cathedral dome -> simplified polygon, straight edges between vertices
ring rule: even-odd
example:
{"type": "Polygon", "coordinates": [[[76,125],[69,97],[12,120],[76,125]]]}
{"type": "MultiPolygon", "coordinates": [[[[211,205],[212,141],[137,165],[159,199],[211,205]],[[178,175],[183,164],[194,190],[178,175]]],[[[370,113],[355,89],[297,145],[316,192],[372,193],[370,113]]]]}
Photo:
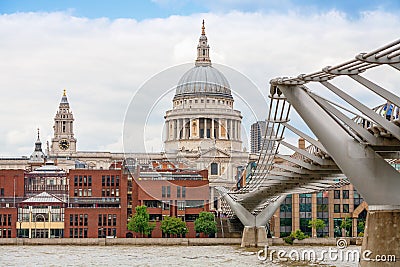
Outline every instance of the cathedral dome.
{"type": "Polygon", "coordinates": [[[205,34],[204,20],[203,19],[202,33],[199,39],[199,42],[197,48],[197,58],[195,62],[195,66],[186,72],[179,81],[176,89],[176,93],[174,98],[198,96],[208,96],[221,97],[233,99],[231,93],[230,86],[224,75],[217,69],[211,66],[211,62],[209,54],[210,47],[207,42],[207,38],[205,34]]]}
{"type": "Polygon", "coordinates": [[[175,97],[188,96],[219,96],[227,98],[232,98],[230,87],[229,83],[225,77],[220,71],[213,67],[209,65],[210,66],[196,66],[189,70],[182,76],[177,85],[175,97]]]}
{"type": "Polygon", "coordinates": [[[230,85],[227,79],[221,71],[212,66],[209,52],[210,50],[208,43],[203,20],[202,32],[197,45],[197,56],[194,66],[185,72],[180,78],[178,82],[173,100],[173,109],[166,111],[165,120],[164,149],[168,153],[178,153],[179,157],[187,155],[202,157],[206,154],[210,155],[213,161],[217,151],[242,151],[241,130],[241,112],[233,108],[234,100],[232,94],[230,85]]]}

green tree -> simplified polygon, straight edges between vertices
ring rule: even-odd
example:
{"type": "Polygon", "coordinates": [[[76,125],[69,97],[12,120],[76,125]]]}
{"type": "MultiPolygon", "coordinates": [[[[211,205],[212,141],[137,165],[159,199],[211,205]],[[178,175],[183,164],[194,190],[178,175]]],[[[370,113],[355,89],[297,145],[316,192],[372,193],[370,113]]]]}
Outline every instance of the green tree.
{"type": "Polygon", "coordinates": [[[359,231],[358,235],[359,237],[363,237],[364,235],[365,225],[365,221],[359,221],[357,227],[358,225],[358,231],[359,231]]]}
{"type": "Polygon", "coordinates": [[[291,245],[293,245],[293,242],[295,239],[302,240],[309,237],[310,236],[305,235],[300,229],[298,229],[294,232],[293,232],[288,236],[283,238],[283,240],[287,243],[291,245]]]}
{"type": "Polygon", "coordinates": [[[198,233],[203,233],[206,235],[214,234],[217,232],[217,228],[214,216],[214,214],[210,212],[200,212],[199,216],[195,221],[195,231],[198,233]]]}
{"type": "Polygon", "coordinates": [[[292,235],[294,239],[302,240],[309,237],[309,236],[304,234],[300,229],[295,230],[297,231],[291,233],[291,235],[292,235]]]}
{"type": "Polygon", "coordinates": [[[340,228],[345,230],[345,236],[347,237],[350,230],[352,226],[352,222],[351,218],[347,217],[343,218],[345,219],[342,219],[341,223],[340,228]]]}
{"type": "Polygon", "coordinates": [[[308,227],[311,228],[315,229],[316,231],[324,229],[326,225],[325,226],[325,222],[321,219],[313,219],[308,222],[308,227]]]}
{"type": "Polygon", "coordinates": [[[358,228],[360,232],[364,232],[365,226],[365,221],[359,221],[358,224],[358,228]]]}
{"type": "Polygon", "coordinates": [[[147,211],[147,207],[143,205],[141,206],[136,206],[135,210],[136,210],[135,214],[131,217],[127,225],[128,230],[138,233],[142,234],[142,236],[146,235],[150,235],[154,228],[155,228],[155,224],[149,222],[149,214],[147,211]]]}
{"type": "Polygon", "coordinates": [[[188,229],[185,222],[183,221],[179,218],[167,216],[165,216],[161,224],[161,228],[162,232],[168,236],[180,236],[188,233],[188,229]]]}

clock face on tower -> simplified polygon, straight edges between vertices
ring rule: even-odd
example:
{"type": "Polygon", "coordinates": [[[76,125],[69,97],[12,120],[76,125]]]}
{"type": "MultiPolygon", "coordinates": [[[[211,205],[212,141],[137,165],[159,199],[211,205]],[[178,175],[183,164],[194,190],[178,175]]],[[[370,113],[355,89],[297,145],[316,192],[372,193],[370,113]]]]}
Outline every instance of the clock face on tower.
{"type": "Polygon", "coordinates": [[[68,140],[64,139],[63,139],[59,141],[59,148],[62,150],[67,150],[69,148],[70,144],[68,140]]]}

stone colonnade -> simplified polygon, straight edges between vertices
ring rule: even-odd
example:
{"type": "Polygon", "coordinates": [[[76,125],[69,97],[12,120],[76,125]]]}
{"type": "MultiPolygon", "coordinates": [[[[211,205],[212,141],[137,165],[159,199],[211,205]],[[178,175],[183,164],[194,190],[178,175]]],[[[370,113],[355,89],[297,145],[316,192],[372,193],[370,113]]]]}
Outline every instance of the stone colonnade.
{"type": "Polygon", "coordinates": [[[167,140],[170,141],[174,140],[208,138],[213,139],[237,140],[241,140],[241,121],[233,119],[200,118],[184,118],[180,119],[171,119],[166,121],[167,127],[166,126],[167,134],[167,140]]]}

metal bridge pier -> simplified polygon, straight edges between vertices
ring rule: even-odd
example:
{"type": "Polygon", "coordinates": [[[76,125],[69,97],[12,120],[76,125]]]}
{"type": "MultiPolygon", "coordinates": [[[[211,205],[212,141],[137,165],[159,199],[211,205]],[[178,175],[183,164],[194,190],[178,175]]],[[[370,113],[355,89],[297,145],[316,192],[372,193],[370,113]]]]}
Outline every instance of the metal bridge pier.
{"type": "Polygon", "coordinates": [[[250,212],[238,202],[237,202],[229,195],[227,191],[223,191],[221,188],[217,188],[218,191],[231,208],[236,215],[244,226],[242,237],[241,247],[264,247],[267,243],[267,237],[266,226],[267,222],[271,219],[276,210],[280,207],[281,203],[285,200],[286,195],[282,195],[278,197],[275,201],[266,206],[261,212],[255,215],[250,212]]]}
{"type": "MultiPolygon", "coordinates": [[[[306,87],[297,85],[278,85],[276,89],[281,91],[312,131],[326,149],[338,166],[354,185],[368,203],[370,208],[368,213],[362,248],[361,258],[363,257],[363,253],[367,253],[369,259],[374,259],[378,256],[383,255],[395,255],[397,263],[380,263],[379,266],[398,266],[400,259],[400,173],[396,170],[370,147],[355,140],[336,122],[334,118],[323,109],[308,93],[306,87]]],[[[378,262],[374,261],[361,260],[361,266],[377,266],[378,262]]]]}

